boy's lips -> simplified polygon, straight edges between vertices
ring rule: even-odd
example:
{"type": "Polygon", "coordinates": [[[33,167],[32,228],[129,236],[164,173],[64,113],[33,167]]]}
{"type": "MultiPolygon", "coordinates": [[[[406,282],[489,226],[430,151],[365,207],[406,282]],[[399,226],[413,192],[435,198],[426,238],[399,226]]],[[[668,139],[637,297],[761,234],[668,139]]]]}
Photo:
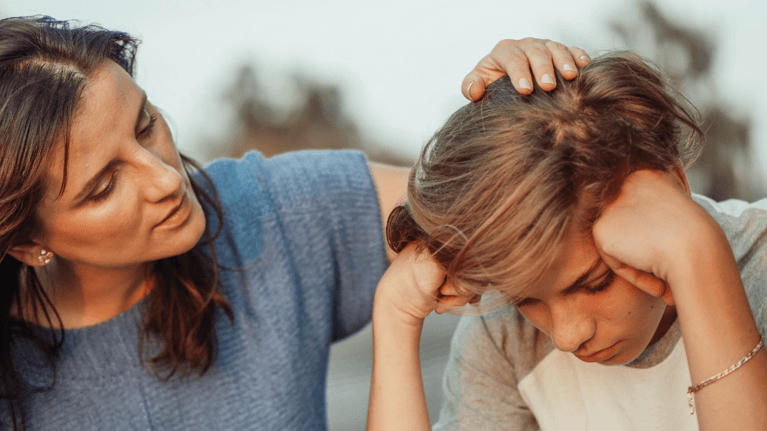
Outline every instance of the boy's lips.
{"type": "Polygon", "coordinates": [[[601,362],[613,357],[617,349],[619,342],[616,343],[604,349],[596,351],[587,355],[574,352],[574,355],[584,362],[601,362]]]}

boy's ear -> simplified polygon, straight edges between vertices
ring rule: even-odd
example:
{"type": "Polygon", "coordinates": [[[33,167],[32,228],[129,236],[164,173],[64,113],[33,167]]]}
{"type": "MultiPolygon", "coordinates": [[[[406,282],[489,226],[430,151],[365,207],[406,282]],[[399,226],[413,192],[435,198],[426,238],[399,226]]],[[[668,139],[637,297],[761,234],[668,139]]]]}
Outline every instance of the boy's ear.
{"type": "Polygon", "coordinates": [[[28,244],[18,245],[11,248],[7,254],[21,262],[31,266],[43,266],[47,264],[46,257],[49,263],[52,253],[41,245],[36,243],[30,243],[28,244]]]}
{"type": "Polygon", "coordinates": [[[692,193],[686,176],[685,171],[681,163],[681,161],[677,160],[674,167],[670,172],[676,177],[677,177],[680,183],[683,187],[688,195],[692,193]]]}

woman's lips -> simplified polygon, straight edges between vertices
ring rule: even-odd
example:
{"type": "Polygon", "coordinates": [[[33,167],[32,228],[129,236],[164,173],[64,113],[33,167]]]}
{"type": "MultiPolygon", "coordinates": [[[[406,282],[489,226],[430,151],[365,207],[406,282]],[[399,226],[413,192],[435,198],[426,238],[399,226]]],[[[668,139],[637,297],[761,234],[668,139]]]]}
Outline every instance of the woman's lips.
{"type": "Polygon", "coordinates": [[[584,362],[601,362],[610,359],[615,353],[617,349],[619,342],[617,342],[611,346],[601,350],[589,355],[580,355],[574,352],[574,355],[584,362]]]}
{"type": "Polygon", "coordinates": [[[187,219],[190,213],[191,207],[186,193],[185,192],[178,206],[173,209],[160,223],[155,226],[156,228],[171,229],[183,224],[187,219]]]}

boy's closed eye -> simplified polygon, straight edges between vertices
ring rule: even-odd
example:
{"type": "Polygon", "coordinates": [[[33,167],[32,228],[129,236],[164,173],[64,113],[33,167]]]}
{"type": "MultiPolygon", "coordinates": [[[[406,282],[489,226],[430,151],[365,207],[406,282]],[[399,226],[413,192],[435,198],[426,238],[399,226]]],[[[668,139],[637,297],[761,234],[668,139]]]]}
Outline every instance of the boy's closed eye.
{"type": "MultiPolygon", "coordinates": [[[[605,290],[614,282],[616,274],[609,268],[590,283],[581,283],[577,282],[562,292],[563,294],[568,295],[581,291],[590,295],[594,295],[605,290]]],[[[528,306],[534,304],[538,299],[529,297],[514,301],[513,300],[513,305],[518,308],[528,306]]]]}

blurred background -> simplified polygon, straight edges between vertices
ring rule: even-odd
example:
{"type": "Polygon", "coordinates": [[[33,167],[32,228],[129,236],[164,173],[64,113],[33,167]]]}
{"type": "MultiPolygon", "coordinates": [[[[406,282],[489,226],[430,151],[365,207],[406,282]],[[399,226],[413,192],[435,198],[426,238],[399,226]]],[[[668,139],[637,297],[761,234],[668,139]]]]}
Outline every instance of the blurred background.
{"type": "MultiPolygon", "coordinates": [[[[464,103],[459,86],[465,74],[502,38],[544,37],[586,49],[592,56],[611,49],[633,49],[665,69],[672,82],[700,111],[708,141],[702,157],[688,174],[693,190],[719,200],[730,198],[755,200],[767,195],[764,168],[767,164],[767,57],[765,53],[767,3],[762,0],[697,0],[615,1],[603,0],[528,2],[504,0],[438,0],[369,2],[357,0],[285,0],[278,2],[231,0],[134,0],[124,3],[90,0],[0,0],[0,16],[44,14],[60,19],[75,19],[129,32],[143,40],[138,57],[136,78],[156,106],[162,107],[173,126],[179,148],[201,162],[220,157],[236,157],[253,148],[268,155],[304,148],[356,148],[365,151],[371,159],[405,165],[412,163],[421,146],[449,114],[464,103]]],[[[364,430],[372,359],[370,327],[333,347],[328,382],[329,423],[332,430],[364,430]]],[[[440,380],[456,316],[433,316],[427,319],[422,345],[423,372],[431,418],[437,418],[441,401],[440,380]]]]}

